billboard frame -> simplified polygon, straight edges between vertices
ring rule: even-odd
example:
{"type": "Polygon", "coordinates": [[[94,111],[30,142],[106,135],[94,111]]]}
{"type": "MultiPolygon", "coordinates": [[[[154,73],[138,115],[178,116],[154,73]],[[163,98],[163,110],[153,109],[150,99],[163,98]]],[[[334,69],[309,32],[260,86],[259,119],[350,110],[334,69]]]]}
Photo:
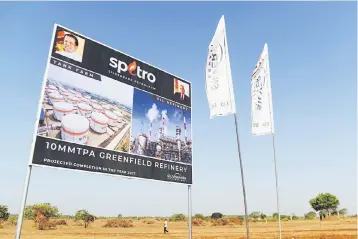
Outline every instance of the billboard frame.
{"type": "MultiPolygon", "coordinates": [[[[171,184],[179,184],[188,186],[188,216],[189,220],[188,231],[188,238],[192,239],[192,204],[191,187],[193,183],[193,179],[191,179],[191,184],[169,181],[160,180],[138,177],[134,177],[122,175],[109,174],[89,171],[44,165],[32,163],[33,159],[37,135],[38,123],[40,118],[41,108],[44,97],[46,81],[48,74],[56,33],[58,27],[69,30],[73,33],[84,37],[84,35],[62,25],[55,23],[53,27],[48,56],[46,62],[46,68],[43,76],[39,100],[37,108],[37,112],[31,144],[26,176],[25,178],[20,209],[18,217],[15,238],[20,239],[21,235],[24,214],[30,182],[32,170],[33,166],[46,168],[50,168],[68,171],[77,171],[85,173],[95,174],[116,177],[121,177],[127,179],[133,179],[160,182],[171,184]]],[[[89,40],[122,54],[139,61],[158,70],[171,75],[184,81],[185,82],[190,84],[190,107],[191,119],[192,117],[192,82],[186,80],[162,69],[130,55],[93,39],[89,37],[85,36],[89,40]]],[[[153,95],[156,95],[163,98],[166,98],[142,89],[138,89],[153,95]]],[[[193,175],[193,159],[190,164],[191,168],[191,175],[193,175]]],[[[193,130],[191,126],[190,130],[191,138],[193,138],[192,133],[193,130]]],[[[191,143],[192,145],[192,160],[193,158],[193,139],[191,143]]],[[[129,153],[136,156],[138,154],[129,153]]],[[[137,87],[131,86],[135,89],[137,87]]],[[[131,114],[133,114],[133,108],[131,114]]],[[[149,158],[153,157],[147,156],[149,158]]],[[[87,71],[94,72],[89,70],[87,71]]],[[[82,67],[76,66],[82,68],[82,67]]]]}

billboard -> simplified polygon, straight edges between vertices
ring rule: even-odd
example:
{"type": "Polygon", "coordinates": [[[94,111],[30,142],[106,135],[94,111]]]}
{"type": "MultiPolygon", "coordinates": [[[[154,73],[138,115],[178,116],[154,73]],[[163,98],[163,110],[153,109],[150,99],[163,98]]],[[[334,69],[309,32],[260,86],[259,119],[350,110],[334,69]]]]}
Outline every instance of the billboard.
{"type": "Polygon", "coordinates": [[[148,179],[186,184],[192,184],[192,150],[191,109],[191,83],[123,53],[56,24],[54,28],[54,32],[40,99],[38,121],[32,159],[30,164],[37,166],[44,166],[77,170],[136,178],[148,179]]]}

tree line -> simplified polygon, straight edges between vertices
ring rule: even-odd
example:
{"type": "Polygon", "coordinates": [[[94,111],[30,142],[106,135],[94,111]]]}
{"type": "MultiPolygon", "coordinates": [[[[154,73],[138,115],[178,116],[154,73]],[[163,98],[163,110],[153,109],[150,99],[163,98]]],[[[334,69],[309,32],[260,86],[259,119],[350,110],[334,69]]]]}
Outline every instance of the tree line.
{"type": "MultiPolygon", "coordinates": [[[[81,222],[86,229],[90,223],[99,218],[105,218],[103,217],[97,217],[93,215],[86,210],[82,209],[77,211],[74,216],[62,215],[56,206],[54,206],[49,203],[44,203],[40,204],[35,204],[26,207],[24,213],[24,219],[33,220],[38,230],[43,230],[51,228],[57,225],[66,225],[66,220],[58,220],[52,221],[49,219],[68,219],[70,218],[81,222]]],[[[315,197],[308,201],[313,210],[305,214],[301,218],[293,214],[289,215],[280,215],[281,220],[286,221],[303,219],[310,220],[315,219],[317,214],[318,214],[321,221],[328,216],[346,216],[348,212],[346,209],[338,209],[340,203],[338,199],[335,195],[328,193],[320,193],[315,197]]],[[[249,221],[258,221],[277,220],[279,216],[276,212],[270,217],[261,212],[252,212],[249,216],[249,221]]],[[[0,205],[0,221],[8,221],[16,225],[17,218],[8,212],[8,207],[4,205],[0,205]]],[[[201,214],[195,214],[193,217],[194,220],[217,220],[226,216],[219,212],[214,212],[209,216],[205,216],[201,214]]],[[[169,218],[169,221],[186,221],[187,217],[183,214],[174,214],[169,218]]],[[[244,216],[236,216],[239,220],[244,221],[244,216]]],[[[122,214],[118,214],[118,218],[123,218],[122,214]]],[[[137,219],[141,219],[138,216],[137,219]]],[[[157,220],[161,220],[159,217],[157,220]]]]}

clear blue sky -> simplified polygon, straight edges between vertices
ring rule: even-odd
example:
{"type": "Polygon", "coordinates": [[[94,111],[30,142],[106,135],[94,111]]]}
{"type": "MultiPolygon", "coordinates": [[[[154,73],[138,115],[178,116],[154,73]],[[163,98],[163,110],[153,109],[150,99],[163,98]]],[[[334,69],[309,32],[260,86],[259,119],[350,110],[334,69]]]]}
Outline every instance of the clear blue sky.
{"type": "MultiPolygon", "coordinates": [[[[266,41],[269,48],[277,149],[281,207],[282,213],[294,213],[301,215],[311,209],[307,201],[321,192],[329,192],[339,196],[341,206],[356,214],[357,189],[356,142],[356,52],[356,3],[271,2],[189,3],[131,3],[127,2],[85,3],[0,3],[1,50],[0,61],[1,95],[2,111],[0,119],[1,131],[0,204],[7,204],[11,213],[18,213],[43,75],[45,70],[53,24],[60,24],[175,74],[193,83],[193,110],[192,119],[194,156],[193,213],[207,214],[217,211],[227,214],[243,214],[244,210],[239,165],[237,154],[234,121],[232,116],[209,120],[209,113],[204,85],[205,67],[208,46],[221,16],[225,14],[233,79],[234,83],[249,211],[259,210],[271,215],[276,209],[274,168],[270,136],[257,137],[251,136],[250,121],[250,76],[266,41]]],[[[84,208],[97,215],[168,215],[187,212],[187,186],[137,180],[44,168],[34,168],[28,196],[28,204],[49,202],[59,207],[60,211],[71,215],[75,210],[84,208]]]]}

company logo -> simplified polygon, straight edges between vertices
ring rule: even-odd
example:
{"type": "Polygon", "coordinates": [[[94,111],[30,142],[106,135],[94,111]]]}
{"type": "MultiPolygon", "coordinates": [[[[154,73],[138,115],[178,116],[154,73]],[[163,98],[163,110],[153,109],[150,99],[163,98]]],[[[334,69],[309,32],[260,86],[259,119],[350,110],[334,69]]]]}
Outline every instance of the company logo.
{"type": "Polygon", "coordinates": [[[141,67],[137,65],[136,61],[134,61],[129,64],[128,64],[113,57],[112,58],[111,56],[109,65],[114,68],[116,68],[118,73],[127,72],[132,76],[134,76],[144,80],[148,80],[149,82],[153,83],[157,80],[156,79],[155,75],[140,68],[141,67]]]}
{"type": "Polygon", "coordinates": [[[186,177],[179,174],[180,173],[174,173],[176,174],[171,175],[173,174],[167,174],[167,179],[171,179],[170,180],[183,182],[187,181],[187,178],[186,177]]]}

